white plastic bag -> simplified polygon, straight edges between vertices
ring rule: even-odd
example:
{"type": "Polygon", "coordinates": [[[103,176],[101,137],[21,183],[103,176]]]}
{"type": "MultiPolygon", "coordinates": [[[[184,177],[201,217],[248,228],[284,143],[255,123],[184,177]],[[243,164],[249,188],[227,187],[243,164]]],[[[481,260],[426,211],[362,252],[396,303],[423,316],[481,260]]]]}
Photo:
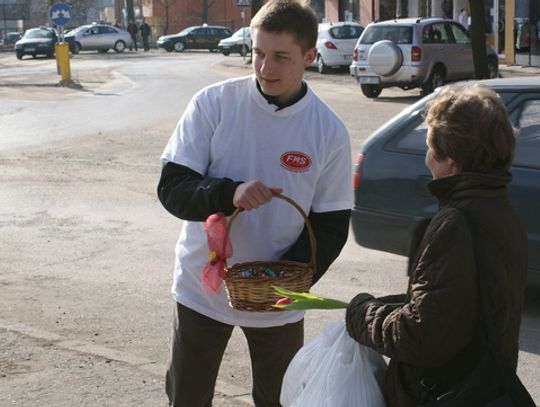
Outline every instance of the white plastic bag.
{"type": "Polygon", "coordinates": [[[361,345],[349,336],[346,330],[344,319],[326,325],[320,335],[312,339],[299,350],[291,362],[284,376],[280,400],[282,407],[384,407],[385,403],[381,388],[383,374],[386,368],[386,364],[382,356],[370,348],[361,345]]]}

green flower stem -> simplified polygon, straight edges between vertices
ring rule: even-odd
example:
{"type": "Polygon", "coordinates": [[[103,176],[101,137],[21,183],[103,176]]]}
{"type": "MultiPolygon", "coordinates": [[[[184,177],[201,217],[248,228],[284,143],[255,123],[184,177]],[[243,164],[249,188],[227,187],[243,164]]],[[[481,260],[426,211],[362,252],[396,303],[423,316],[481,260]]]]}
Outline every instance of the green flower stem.
{"type": "Polygon", "coordinates": [[[285,310],[297,310],[320,309],[342,309],[347,307],[348,303],[334,299],[321,297],[308,293],[300,293],[292,291],[276,286],[272,286],[278,295],[292,299],[293,301],[288,304],[274,304],[273,307],[285,310]]]}

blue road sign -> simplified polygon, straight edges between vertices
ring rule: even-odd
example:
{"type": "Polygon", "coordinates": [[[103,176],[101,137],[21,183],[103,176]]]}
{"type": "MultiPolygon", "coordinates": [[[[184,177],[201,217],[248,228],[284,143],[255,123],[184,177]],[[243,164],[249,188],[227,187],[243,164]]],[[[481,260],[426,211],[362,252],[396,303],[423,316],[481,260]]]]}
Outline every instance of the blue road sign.
{"type": "Polygon", "coordinates": [[[251,0],[237,0],[237,6],[240,7],[250,7],[251,5],[251,0]]]}
{"type": "Polygon", "coordinates": [[[68,4],[62,3],[54,3],[49,9],[48,15],[51,23],[58,26],[63,26],[68,24],[71,20],[71,10],[68,4]]]}

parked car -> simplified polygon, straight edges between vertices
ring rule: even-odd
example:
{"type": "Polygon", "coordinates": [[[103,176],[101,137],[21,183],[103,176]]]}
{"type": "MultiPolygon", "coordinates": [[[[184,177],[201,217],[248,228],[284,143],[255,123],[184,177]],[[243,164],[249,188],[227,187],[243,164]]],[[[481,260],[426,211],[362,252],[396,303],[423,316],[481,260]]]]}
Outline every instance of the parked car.
{"type": "Polygon", "coordinates": [[[22,59],[26,55],[32,55],[34,58],[38,55],[45,55],[51,59],[55,53],[55,45],[57,38],[56,32],[53,28],[47,27],[39,27],[37,28],[33,28],[26,30],[22,38],[15,43],[15,54],[18,59],[22,59]]]}
{"type": "MultiPolygon", "coordinates": [[[[350,73],[358,81],[365,96],[371,98],[377,97],[383,88],[397,86],[403,89],[422,88],[423,94],[429,94],[437,87],[452,81],[474,78],[473,54],[470,34],[462,25],[450,19],[434,18],[409,18],[370,23],[360,37],[353,53],[353,61],[350,67],[350,73]]],[[[487,55],[490,78],[498,77],[498,56],[494,49],[486,44],[487,55]]]]}
{"type": "MultiPolygon", "coordinates": [[[[426,125],[422,116],[426,103],[436,95],[438,91],[420,100],[389,121],[372,134],[363,144],[355,166],[353,181],[354,201],[351,223],[356,242],[365,247],[406,256],[416,247],[413,239],[437,210],[437,200],[428,192],[427,185],[433,178],[424,163],[426,151],[426,125]]],[[[514,161],[511,171],[513,179],[508,188],[510,199],[520,216],[528,236],[529,266],[529,284],[540,285],[540,213],[539,209],[540,195],[540,81],[534,77],[485,80],[477,83],[494,88],[505,102],[510,120],[519,130],[514,161]]],[[[458,86],[466,86],[472,82],[463,82],[458,86]]]]}
{"type": "Polygon", "coordinates": [[[127,31],[105,24],[98,24],[97,23],[80,26],[71,30],[64,35],[65,40],[69,45],[71,51],[74,55],[81,51],[94,50],[104,53],[111,49],[118,53],[122,52],[128,47],[133,47],[133,42],[130,35],[127,31]]]}
{"type": "Polygon", "coordinates": [[[240,53],[241,56],[244,56],[251,52],[251,42],[250,27],[243,27],[237,31],[230,37],[221,40],[218,44],[218,51],[227,56],[234,52],[235,53],[240,53]]]}
{"type": "Polygon", "coordinates": [[[360,24],[352,22],[336,22],[334,23],[320,23],[318,29],[318,36],[316,45],[317,51],[317,55],[315,61],[318,71],[322,74],[328,73],[331,68],[348,68],[352,61],[352,54],[357,41],[364,29],[360,24]]]}
{"type": "Polygon", "coordinates": [[[9,32],[5,34],[5,36],[1,39],[0,40],[0,46],[3,48],[13,48],[15,43],[20,39],[22,38],[22,33],[20,32],[9,32]]]}
{"type": "Polygon", "coordinates": [[[218,45],[221,40],[232,36],[232,32],[229,28],[221,26],[203,25],[201,26],[192,26],[187,28],[176,34],[172,35],[161,36],[157,41],[158,47],[162,48],[169,52],[173,51],[182,52],[186,49],[207,49],[212,52],[216,52],[218,48],[218,45]]]}

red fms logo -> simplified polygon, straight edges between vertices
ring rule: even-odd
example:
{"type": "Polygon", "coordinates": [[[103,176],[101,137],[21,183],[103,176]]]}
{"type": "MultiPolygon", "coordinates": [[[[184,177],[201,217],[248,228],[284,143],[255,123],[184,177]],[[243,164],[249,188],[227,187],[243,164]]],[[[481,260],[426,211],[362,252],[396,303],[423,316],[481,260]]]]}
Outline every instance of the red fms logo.
{"type": "Polygon", "coordinates": [[[310,157],[304,153],[297,151],[290,151],[281,155],[280,160],[281,166],[285,168],[290,171],[299,172],[306,172],[311,167],[312,161],[310,157]]]}

